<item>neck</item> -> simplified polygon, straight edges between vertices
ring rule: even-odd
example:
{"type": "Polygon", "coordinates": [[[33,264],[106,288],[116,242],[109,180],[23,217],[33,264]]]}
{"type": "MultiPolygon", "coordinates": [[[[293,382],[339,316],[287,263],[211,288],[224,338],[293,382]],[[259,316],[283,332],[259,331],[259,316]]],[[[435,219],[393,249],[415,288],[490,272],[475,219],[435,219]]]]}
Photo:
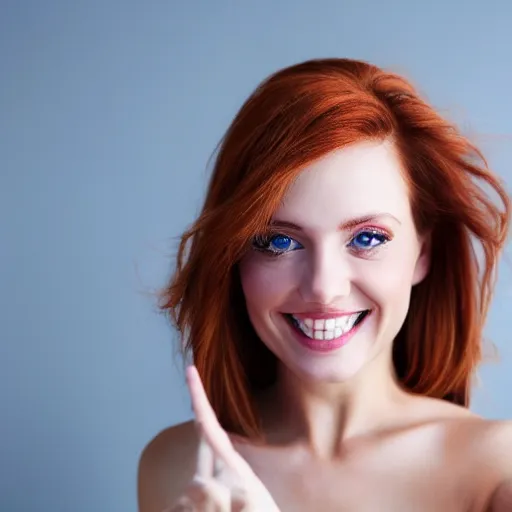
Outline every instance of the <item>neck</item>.
{"type": "Polygon", "coordinates": [[[352,438],[363,436],[391,426],[395,421],[397,410],[402,405],[407,394],[400,387],[395,378],[391,358],[383,359],[378,358],[371,362],[355,376],[346,383],[328,383],[309,380],[282,366],[279,370],[278,381],[264,407],[264,420],[269,442],[286,443],[299,441],[306,444],[310,450],[320,457],[333,457],[342,450],[344,443],[352,438]]]}

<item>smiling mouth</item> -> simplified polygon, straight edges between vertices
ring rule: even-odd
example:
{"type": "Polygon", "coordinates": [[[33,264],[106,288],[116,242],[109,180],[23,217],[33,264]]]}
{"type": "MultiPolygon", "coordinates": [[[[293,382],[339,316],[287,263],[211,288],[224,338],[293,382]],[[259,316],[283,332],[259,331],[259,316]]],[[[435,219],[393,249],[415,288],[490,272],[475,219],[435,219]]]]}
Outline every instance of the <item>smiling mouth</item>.
{"type": "Polygon", "coordinates": [[[334,340],[345,336],[363,322],[370,314],[372,310],[362,310],[362,311],[349,315],[324,319],[310,319],[308,318],[300,319],[291,314],[283,314],[286,319],[294,328],[307,337],[313,340],[334,340]]]}

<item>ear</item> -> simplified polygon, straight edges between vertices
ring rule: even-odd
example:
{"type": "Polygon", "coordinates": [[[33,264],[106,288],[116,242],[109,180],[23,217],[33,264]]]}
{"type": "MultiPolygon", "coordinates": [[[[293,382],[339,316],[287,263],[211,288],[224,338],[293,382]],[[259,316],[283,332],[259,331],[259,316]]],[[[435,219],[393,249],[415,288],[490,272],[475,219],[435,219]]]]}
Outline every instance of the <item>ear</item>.
{"type": "Polygon", "coordinates": [[[431,233],[429,232],[419,237],[420,249],[418,257],[414,268],[412,284],[413,286],[422,282],[429,272],[431,259],[431,233]]]}

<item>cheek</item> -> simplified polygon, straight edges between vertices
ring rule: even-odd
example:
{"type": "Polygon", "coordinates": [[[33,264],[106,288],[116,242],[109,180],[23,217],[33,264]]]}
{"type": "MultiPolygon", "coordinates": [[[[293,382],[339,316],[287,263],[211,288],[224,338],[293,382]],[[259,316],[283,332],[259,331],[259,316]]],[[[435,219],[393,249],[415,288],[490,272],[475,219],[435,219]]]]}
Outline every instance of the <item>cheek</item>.
{"type": "Polygon", "coordinates": [[[412,286],[412,277],[408,269],[403,267],[386,268],[386,272],[380,272],[375,276],[375,280],[379,289],[381,296],[391,298],[408,294],[412,286]]]}
{"type": "Polygon", "coordinates": [[[281,265],[279,261],[270,260],[259,255],[252,254],[247,256],[241,261],[239,266],[241,283],[248,308],[252,310],[256,309],[260,310],[271,309],[279,306],[296,286],[294,282],[293,273],[286,271],[286,266],[281,265]]]}
{"type": "Polygon", "coordinates": [[[397,250],[389,251],[381,261],[375,261],[368,265],[363,269],[359,269],[358,274],[360,277],[360,285],[365,291],[383,310],[392,308],[399,316],[406,313],[413,282],[415,256],[412,252],[396,247],[397,250]]]}

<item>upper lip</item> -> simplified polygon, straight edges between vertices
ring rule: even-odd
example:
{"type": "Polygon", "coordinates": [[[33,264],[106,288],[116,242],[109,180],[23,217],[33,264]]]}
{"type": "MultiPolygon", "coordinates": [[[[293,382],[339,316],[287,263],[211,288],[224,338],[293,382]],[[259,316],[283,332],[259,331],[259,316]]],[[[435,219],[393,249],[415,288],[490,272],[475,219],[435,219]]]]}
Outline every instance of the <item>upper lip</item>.
{"type": "Polygon", "coordinates": [[[320,310],[310,311],[298,313],[287,313],[297,318],[302,319],[310,318],[313,319],[326,319],[338,317],[347,316],[360,313],[368,310],[368,308],[359,308],[361,309],[347,310],[332,309],[326,310],[327,309],[320,310]]]}

